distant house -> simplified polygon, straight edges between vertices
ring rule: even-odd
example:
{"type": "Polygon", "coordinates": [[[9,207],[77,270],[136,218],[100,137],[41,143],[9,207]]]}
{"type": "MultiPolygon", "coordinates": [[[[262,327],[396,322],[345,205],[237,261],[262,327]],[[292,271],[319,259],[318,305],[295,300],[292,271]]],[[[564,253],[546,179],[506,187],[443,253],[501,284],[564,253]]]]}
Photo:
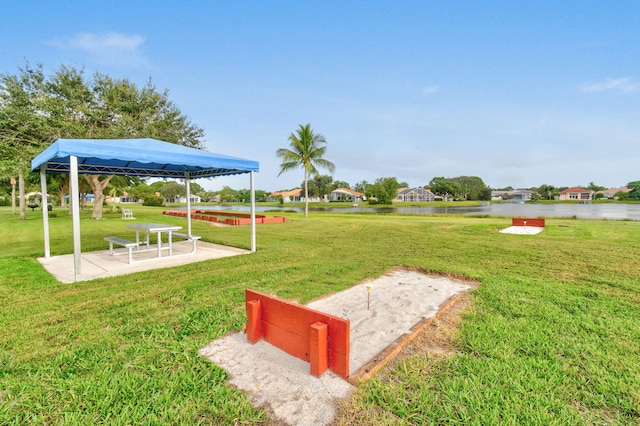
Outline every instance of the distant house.
{"type": "Polygon", "coordinates": [[[615,194],[619,193],[620,192],[627,193],[631,192],[631,189],[624,187],[620,187],[622,188],[612,188],[596,192],[596,197],[598,194],[602,194],[603,198],[611,199],[615,198],[615,194]]]}
{"type": "Polygon", "coordinates": [[[593,192],[589,190],[583,188],[577,187],[573,187],[563,191],[559,193],[558,200],[568,200],[587,201],[592,200],[593,192]]]}
{"type": "Polygon", "coordinates": [[[134,203],[138,202],[138,198],[132,196],[126,192],[123,192],[123,193],[116,202],[125,203],[134,203]]]}
{"type": "Polygon", "coordinates": [[[351,190],[346,188],[337,188],[329,194],[329,201],[344,201],[359,202],[365,200],[365,195],[356,191],[351,190]]]}
{"type": "MultiPolygon", "coordinates": [[[[165,199],[165,202],[170,203],[186,203],[187,201],[186,197],[184,196],[176,196],[174,197],[170,197],[165,199]]],[[[201,201],[201,197],[197,195],[191,194],[190,198],[190,202],[193,203],[200,203],[201,201]]]]}
{"type": "Polygon", "coordinates": [[[272,192],[267,199],[267,202],[278,202],[281,195],[283,202],[299,202],[304,198],[301,196],[302,190],[301,188],[298,188],[288,191],[272,192]]]}
{"type": "MultiPolygon", "coordinates": [[[[272,192],[267,198],[267,202],[279,202],[279,196],[283,196],[282,197],[283,202],[304,202],[305,200],[302,188],[298,188],[288,191],[272,192]]],[[[309,197],[309,202],[319,202],[326,201],[326,195],[322,198],[318,197],[309,197]]]]}
{"type": "Polygon", "coordinates": [[[510,191],[492,191],[491,196],[491,200],[494,201],[500,201],[508,198],[508,192],[510,191]]]}
{"type": "Polygon", "coordinates": [[[531,190],[521,189],[516,190],[502,191],[492,191],[492,200],[508,200],[516,202],[530,201],[535,192],[531,190]]]}
{"type": "Polygon", "coordinates": [[[397,195],[394,201],[405,202],[431,202],[435,200],[435,196],[430,190],[420,187],[415,188],[402,188],[398,190],[397,195]]]}

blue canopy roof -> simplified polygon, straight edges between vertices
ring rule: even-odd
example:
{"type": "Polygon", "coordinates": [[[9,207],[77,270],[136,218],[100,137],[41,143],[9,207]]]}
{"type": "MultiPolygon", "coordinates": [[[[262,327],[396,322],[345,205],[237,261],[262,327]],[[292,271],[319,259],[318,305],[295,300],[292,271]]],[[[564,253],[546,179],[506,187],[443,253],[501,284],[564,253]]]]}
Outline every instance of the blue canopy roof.
{"type": "Polygon", "coordinates": [[[33,170],[38,170],[45,164],[45,172],[70,173],[70,155],[76,156],[78,161],[78,173],[85,174],[125,175],[131,176],[184,178],[188,171],[190,178],[212,177],[247,173],[259,170],[259,162],[227,156],[148,138],[141,139],[59,139],[37,156],[31,164],[33,170]]]}

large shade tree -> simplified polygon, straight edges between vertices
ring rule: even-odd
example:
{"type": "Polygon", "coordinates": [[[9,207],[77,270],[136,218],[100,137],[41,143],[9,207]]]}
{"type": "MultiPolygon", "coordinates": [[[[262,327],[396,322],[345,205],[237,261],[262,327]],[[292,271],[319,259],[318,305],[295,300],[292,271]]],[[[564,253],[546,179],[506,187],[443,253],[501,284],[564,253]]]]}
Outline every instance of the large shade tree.
{"type": "Polygon", "coordinates": [[[398,189],[402,187],[395,177],[387,177],[383,178],[378,178],[370,189],[372,196],[369,200],[369,203],[374,204],[391,204],[397,195],[398,189]]]}
{"type": "Polygon", "coordinates": [[[31,159],[47,145],[43,138],[45,131],[47,117],[39,112],[36,101],[40,101],[36,95],[44,90],[44,77],[41,68],[32,68],[28,66],[21,70],[21,75],[0,75],[0,175],[10,178],[13,183],[18,176],[20,219],[26,219],[25,206],[25,175],[29,173],[31,159]]]}
{"type": "MultiPolygon", "coordinates": [[[[46,76],[41,66],[32,67],[27,65],[16,75],[0,75],[0,172],[27,171],[32,157],[59,138],[107,139],[128,138],[152,138],[196,148],[202,148],[203,130],[192,123],[169,99],[167,90],[159,92],[150,80],[141,88],[126,79],[115,79],[97,72],[91,79],[86,77],[83,70],[73,67],[62,66],[50,76],[46,76]],[[6,156],[14,154],[11,160],[6,156]]],[[[95,195],[92,219],[101,219],[104,192],[113,176],[93,175],[83,175],[95,195]]]]}
{"type": "MultiPolygon", "coordinates": [[[[333,178],[329,175],[319,175],[319,174],[309,179],[307,183],[308,187],[309,196],[318,198],[323,199],[334,189],[332,186],[333,178]]],[[[305,186],[303,181],[301,186],[305,186]]]]}
{"type": "Polygon", "coordinates": [[[432,192],[442,195],[446,200],[450,197],[467,200],[491,200],[491,189],[485,185],[481,178],[473,176],[460,176],[453,178],[435,177],[430,181],[428,186],[432,192]]]}
{"type": "Polygon", "coordinates": [[[640,180],[638,181],[633,181],[628,183],[627,186],[631,191],[628,194],[628,198],[635,199],[640,199],[640,180]]]}
{"type": "Polygon", "coordinates": [[[289,143],[289,148],[281,148],[276,151],[276,155],[281,159],[280,171],[278,176],[285,172],[295,169],[302,168],[304,172],[305,216],[308,217],[308,202],[309,196],[308,185],[308,181],[311,176],[315,176],[319,174],[318,167],[324,168],[333,173],[335,169],[334,163],[324,158],[327,148],[327,142],[323,135],[314,132],[311,128],[310,123],[305,125],[299,125],[299,128],[288,137],[289,143]]]}

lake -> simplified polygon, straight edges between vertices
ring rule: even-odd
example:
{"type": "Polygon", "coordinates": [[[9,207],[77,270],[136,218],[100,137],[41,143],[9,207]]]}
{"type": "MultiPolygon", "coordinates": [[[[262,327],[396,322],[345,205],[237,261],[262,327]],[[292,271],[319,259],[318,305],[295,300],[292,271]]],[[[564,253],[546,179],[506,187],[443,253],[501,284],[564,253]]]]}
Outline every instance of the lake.
{"type": "MultiPolygon", "coordinates": [[[[361,204],[357,207],[336,207],[314,208],[310,202],[309,212],[323,212],[354,213],[361,212],[385,214],[391,213],[435,215],[442,214],[469,215],[510,216],[523,217],[575,217],[585,219],[640,220],[640,204],[538,204],[516,203],[488,203],[477,206],[453,207],[374,207],[361,204]]],[[[212,205],[194,207],[201,210],[230,210],[248,213],[251,209],[247,206],[227,206],[212,205]]],[[[265,212],[290,211],[303,212],[305,208],[262,206],[257,205],[256,212],[265,212]]]]}

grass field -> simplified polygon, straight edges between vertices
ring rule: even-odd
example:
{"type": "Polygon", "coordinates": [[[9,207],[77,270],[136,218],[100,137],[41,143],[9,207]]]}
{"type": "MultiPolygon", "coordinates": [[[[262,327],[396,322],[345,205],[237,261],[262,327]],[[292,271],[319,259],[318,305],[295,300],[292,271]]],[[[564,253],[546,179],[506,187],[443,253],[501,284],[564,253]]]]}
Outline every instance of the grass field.
{"type": "MultiPolygon", "coordinates": [[[[242,393],[227,387],[225,372],[196,353],[199,348],[227,332],[243,328],[245,287],[304,303],[380,275],[394,267],[403,266],[475,279],[481,282],[454,338],[455,354],[437,359],[415,353],[360,386],[350,403],[350,415],[337,420],[340,424],[535,424],[545,425],[640,424],[640,222],[548,219],[546,231],[536,236],[509,235],[496,232],[510,224],[509,219],[347,214],[312,214],[306,219],[298,213],[286,213],[289,222],[257,226],[258,252],[185,266],[72,284],[57,283],[35,260],[43,253],[41,213],[27,211],[28,220],[20,221],[7,207],[0,210],[0,424],[268,424],[265,413],[252,407],[242,393]]],[[[114,212],[101,221],[82,220],[82,251],[105,249],[104,235],[127,235],[124,221],[114,212]]],[[[194,220],[193,232],[212,242],[249,249],[249,227],[216,227],[194,220]]],[[[71,219],[64,211],[57,210],[50,220],[52,255],[72,252],[71,219]]],[[[137,221],[184,224],[181,219],[160,216],[162,209],[135,207],[137,221]]]]}

